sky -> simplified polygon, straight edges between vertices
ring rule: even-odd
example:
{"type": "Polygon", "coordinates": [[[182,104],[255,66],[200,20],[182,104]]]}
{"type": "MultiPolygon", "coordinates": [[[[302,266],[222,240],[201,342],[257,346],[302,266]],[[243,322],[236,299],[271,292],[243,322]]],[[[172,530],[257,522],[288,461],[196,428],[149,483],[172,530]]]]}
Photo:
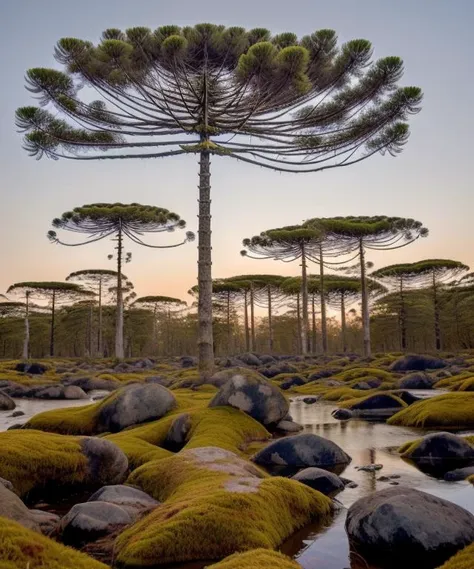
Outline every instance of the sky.
{"type": "MultiPolygon", "coordinates": [[[[264,229],[300,223],[307,218],[353,215],[386,215],[419,218],[430,231],[429,237],[399,250],[367,255],[376,267],[426,258],[453,258],[474,268],[471,140],[474,124],[472,108],[474,44],[471,39],[474,4],[471,0],[310,0],[242,0],[235,2],[212,0],[165,2],[154,0],[41,0],[3,0],[0,11],[1,72],[0,109],[0,243],[0,294],[11,284],[20,281],[63,280],[70,272],[90,268],[115,268],[107,258],[114,244],[102,242],[72,249],[52,244],[45,238],[53,218],[78,205],[97,202],[138,202],[172,209],[187,221],[187,229],[197,231],[197,157],[190,156],[143,161],[83,162],[31,158],[21,147],[21,137],[14,124],[15,108],[36,103],[25,88],[24,73],[30,67],[59,67],[52,54],[58,38],[72,36],[97,42],[104,28],[126,28],[141,25],[153,28],[168,24],[189,25],[205,22],[250,28],[265,27],[276,33],[291,31],[301,36],[326,27],[337,31],[340,42],[362,37],[373,42],[374,58],[395,55],[403,58],[406,70],[400,84],[421,86],[425,95],[422,112],[411,119],[411,137],[403,152],[395,158],[378,155],[348,168],[298,175],[282,174],[225,158],[212,158],[212,183],[213,277],[250,273],[298,274],[299,266],[269,260],[257,261],[240,257],[242,239],[259,233],[264,229]]],[[[135,285],[138,295],[168,295],[192,302],[186,291],[197,282],[197,250],[195,242],[176,249],[155,251],[130,243],[126,250],[132,252],[132,262],[123,270],[135,285]]],[[[175,243],[181,236],[165,234],[159,243],[175,243]]]]}

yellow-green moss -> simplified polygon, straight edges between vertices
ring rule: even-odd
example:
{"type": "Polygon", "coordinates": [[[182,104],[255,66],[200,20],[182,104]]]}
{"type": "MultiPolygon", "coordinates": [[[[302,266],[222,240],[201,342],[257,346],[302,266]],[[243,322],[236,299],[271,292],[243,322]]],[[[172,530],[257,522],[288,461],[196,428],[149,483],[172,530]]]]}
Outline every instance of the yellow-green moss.
{"type": "MultiPolygon", "coordinates": [[[[343,408],[352,409],[356,405],[361,403],[373,397],[373,394],[368,395],[352,399],[346,400],[340,403],[340,407],[343,408]]],[[[384,392],[383,395],[392,399],[396,402],[403,408],[407,407],[407,404],[401,399],[396,394],[388,392],[384,392]]],[[[359,393],[360,396],[360,390],[359,393]]]]}
{"type": "Polygon", "coordinates": [[[203,559],[218,559],[235,552],[259,548],[274,549],[299,528],[308,523],[312,518],[328,515],[332,510],[331,502],[327,497],[293,480],[256,473],[255,466],[245,460],[245,469],[240,463],[237,467],[229,458],[208,465],[196,460],[195,450],[183,451],[172,457],[148,463],[133,472],[127,482],[139,487],[164,504],[120,535],[116,541],[117,563],[126,567],[150,566],[203,559]],[[238,484],[238,491],[231,484],[238,484]]]}
{"type": "Polygon", "coordinates": [[[437,569],[474,569],[474,542],[460,551],[443,564],[443,565],[437,569]]]}
{"type": "Polygon", "coordinates": [[[25,528],[12,520],[0,517],[0,569],[108,569],[107,566],[78,551],[60,544],[31,530],[25,528]]]}
{"type": "Polygon", "coordinates": [[[365,367],[352,367],[354,368],[347,369],[333,376],[332,378],[341,381],[350,381],[356,379],[360,380],[364,378],[375,378],[385,380],[391,380],[395,377],[393,374],[387,371],[373,367],[369,368],[365,367]]]}
{"type": "Polygon", "coordinates": [[[24,495],[33,489],[56,481],[62,485],[76,484],[82,482],[85,478],[87,470],[87,459],[81,451],[80,441],[79,437],[71,437],[37,431],[12,430],[0,433],[0,477],[10,481],[20,495],[24,495]]]}
{"type": "Polygon", "coordinates": [[[288,557],[278,552],[264,549],[257,549],[242,553],[237,553],[214,565],[208,566],[208,569],[301,569],[301,565],[288,557]]]}
{"type": "Polygon", "coordinates": [[[441,395],[417,402],[398,412],[388,420],[388,424],[412,427],[443,428],[451,427],[462,428],[470,428],[474,426],[474,393],[470,392],[455,392],[441,395]]]}
{"type": "MultiPolygon", "coordinates": [[[[472,372],[463,372],[450,377],[448,377],[440,380],[434,384],[434,389],[446,389],[452,391],[458,391],[465,381],[470,379],[474,379],[472,372]]],[[[469,390],[468,388],[464,390],[469,390]]]]}

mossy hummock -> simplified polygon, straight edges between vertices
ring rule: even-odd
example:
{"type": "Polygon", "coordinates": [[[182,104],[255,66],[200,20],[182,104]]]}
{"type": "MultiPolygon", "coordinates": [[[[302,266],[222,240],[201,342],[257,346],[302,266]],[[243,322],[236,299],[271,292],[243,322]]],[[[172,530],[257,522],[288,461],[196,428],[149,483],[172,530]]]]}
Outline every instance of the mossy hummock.
{"type": "Polygon", "coordinates": [[[259,549],[241,553],[237,553],[216,564],[209,566],[208,569],[301,569],[301,565],[288,557],[278,552],[264,549],[259,549]]]}
{"type": "Polygon", "coordinates": [[[60,544],[31,530],[25,528],[21,525],[11,520],[0,517],[0,569],[80,569],[108,569],[107,566],[78,551],[60,544]]]}
{"type": "Polygon", "coordinates": [[[127,482],[142,489],[164,504],[120,535],[116,541],[117,563],[123,567],[147,567],[187,561],[219,559],[236,552],[259,548],[274,549],[298,529],[313,519],[329,515],[332,510],[331,500],[321,494],[295,481],[278,477],[270,477],[254,465],[225,450],[212,447],[184,450],[172,457],[148,463],[133,472],[127,482]]]}

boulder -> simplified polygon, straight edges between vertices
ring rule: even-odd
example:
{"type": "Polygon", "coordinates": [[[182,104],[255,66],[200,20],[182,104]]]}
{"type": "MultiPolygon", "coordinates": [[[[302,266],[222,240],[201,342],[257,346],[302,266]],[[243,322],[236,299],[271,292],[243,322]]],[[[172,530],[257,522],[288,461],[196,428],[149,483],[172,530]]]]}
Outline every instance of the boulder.
{"type": "Polygon", "coordinates": [[[239,367],[231,367],[233,368],[228,368],[215,372],[210,378],[206,380],[206,383],[214,386],[220,388],[228,382],[229,380],[238,375],[248,378],[258,378],[262,379],[262,376],[255,371],[247,368],[239,367]]]}
{"type": "Polygon", "coordinates": [[[447,432],[437,432],[425,436],[414,446],[401,455],[405,458],[408,458],[417,464],[434,466],[445,472],[454,469],[474,465],[474,448],[463,438],[447,432]]]}
{"type": "Polygon", "coordinates": [[[368,397],[360,402],[354,404],[350,407],[352,411],[359,410],[368,410],[391,409],[400,409],[404,407],[403,403],[399,401],[393,397],[387,394],[377,394],[368,397]]]}
{"type": "Polygon", "coordinates": [[[33,363],[29,364],[27,363],[21,362],[16,365],[15,369],[16,371],[30,374],[35,375],[41,375],[46,372],[48,368],[44,365],[40,363],[33,363]]]}
{"type": "Polygon", "coordinates": [[[128,373],[134,371],[134,367],[124,362],[121,362],[114,366],[113,371],[119,373],[128,373]]]}
{"type": "Polygon", "coordinates": [[[188,435],[192,425],[191,416],[187,412],[176,417],[169,430],[163,443],[163,448],[175,452],[179,451],[185,445],[187,436],[188,435]]]}
{"type": "Polygon", "coordinates": [[[60,400],[64,399],[71,400],[89,399],[84,390],[77,386],[66,386],[59,384],[55,385],[34,387],[23,393],[23,397],[51,400],[60,400]]]}
{"type": "Polygon", "coordinates": [[[317,397],[305,397],[304,399],[303,397],[303,402],[308,405],[309,405],[313,404],[317,402],[319,398],[317,397]]]}
{"type": "Polygon", "coordinates": [[[0,477],[0,485],[2,485],[10,491],[13,492],[15,492],[13,484],[10,481],[0,477]]]}
{"type": "Polygon", "coordinates": [[[8,395],[2,391],[0,391],[0,411],[9,411],[15,409],[16,405],[12,398],[8,395]]]}
{"type": "Polygon", "coordinates": [[[325,369],[314,373],[310,374],[308,378],[308,382],[311,382],[330,377],[337,374],[340,370],[341,369],[325,369]]]}
{"type": "Polygon", "coordinates": [[[459,506],[445,500],[415,489],[398,486],[380,491],[361,498],[349,508],[346,521],[346,530],[352,545],[368,560],[390,560],[390,566],[423,567],[437,567],[458,550],[474,541],[474,516],[459,506]]]}
{"type": "Polygon", "coordinates": [[[304,429],[301,425],[293,421],[287,420],[281,420],[276,426],[276,430],[283,431],[281,432],[294,433],[299,432],[304,429]]]}
{"type": "Polygon", "coordinates": [[[394,391],[393,394],[395,395],[403,401],[408,405],[410,405],[423,399],[412,394],[411,392],[407,391],[394,391]]]}
{"type": "Polygon", "coordinates": [[[87,473],[85,477],[85,484],[92,484],[97,487],[97,486],[109,484],[119,484],[123,482],[127,476],[128,470],[128,460],[125,454],[114,444],[106,439],[93,437],[85,437],[81,439],[81,449],[88,461],[87,468],[87,473]]]}
{"type": "Polygon", "coordinates": [[[444,476],[444,481],[461,481],[471,476],[474,476],[474,466],[467,466],[469,467],[460,468],[447,472],[444,476]]]}
{"type": "Polygon", "coordinates": [[[88,502],[103,502],[119,506],[127,511],[131,517],[135,517],[142,512],[158,506],[159,502],[141,490],[130,486],[122,485],[105,486],[96,492],[89,498],[88,502]]]}
{"type": "Polygon", "coordinates": [[[9,417],[15,418],[26,415],[25,414],[25,412],[18,410],[19,411],[14,411],[9,417]]]}
{"type": "Polygon", "coordinates": [[[277,361],[277,359],[273,356],[264,354],[259,356],[260,362],[264,365],[271,364],[277,361]]]}
{"type": "Polygon", "coordinates": [[[331,414],[335,419],[342,420],[348,420],[352,418],[353,414],[351,410],[347,409],[335,409],[331,414]]]}
{"type": "Polygon", "coordinates": [[[156,420],[162,417],[176,406],[176,400],[173,394],[164,387],[158,384],[149,383],[147,384],[132,384],[121,389],[113,396],[102,405],[98,414],[98,424],[103,432],[118,432],[130,426],[143,423],[147,421],[156,420]]]}
{"type": "Polygon", "coordinates": [[[352,389],[361,390],[368,390],[372,389],[369,383],[365,381],[360,381],[353,385],[352,384],[352,389]]]}
{"type": "Polygon", "coordinates": [[[437,380],[431,377],[427,374],[423,372],[419,372],[417,373],[413,373],[401,379],[399,383],[399,387],[403,389],[432,389],[434,384],[437,380]]]}
{"type": "Polygon", "coordinates": [[[270,379],[280,374],[285,373],[298,373],[299,369],[292,365],[287,362],[280,362],[275,365],[268,367],[264,368],[260,368],[258,371],[264,376],[269,379],[270,379]]]}
{"type": "Polygon", "coordinates": [[[396,372],[417,371],[424,371],[428,369],[440,369],[445,367],[449,364],[442,359],[430,356],[418,355],[407,355],[395,361],[391,366],[391,370],[396,372]]]}
{"type": "Polygon", "coordinates": [[[264,425],[276,425],[286,416],[289,410],[289,404],[279,389],[263,378],[253,377],[245,377],[241,375],[235,375],[224,384],[216,394],[209,404],[209,407],[226,406],[226,405],[240,409],[264,425]]]}
{"type": "Polygon", "coordinates": [[[167,388],[169,388],[173,382],[173,379],[162,376],[152,376],[145,378],[145,383],[153,383],[161,385],[167,388]]]}
{"type": "Polygon", "coordinates": [[[344,452],[338,445],[329,440],[314,434],[301,434],[276,440],[272,442],[252,457],[252,460],[259,465],[280,466],[287,466],[300,468],[309,467],[317,467],[327,469],[331,469],[335,467],[343,467],[351,462],[351,457],[344,452]]]}
{"type": "Polygon", "coordinates": [[[150,359],[146,358],[145,359],[134,362],[133,366],[138,369],[152,369],[154,366],[154,364],[150,359]]]}
{"type": "Polygon", "coordinates": [[[112,391],[119,388],[122,384],[118,381],[97,377],[92,378],[90,377],[82,377],[78,378],[67,378],[63,379],[61,383],[67,386],[76,386],[80,388],[86,392],[97,390],[112,391]]]}
{"type": "Polygon", "coordinates": [[[246,365],[253,366],[258,366],[262,365],[262,363],[260,359],[254,354],[250,353],[246,353],[239,356],[238,355],[238,359],[246,365]]]}
{"type": "Polygon", "coordinates": [[[197,360],[195,357],[189,356],[182,356],[180,359],[181,366],[184,368],[189,368],[198,366],[197,365],[197,360]]]}
{"type": "Polygon", "coordinates": [[[345,488],[344,482],[336,474],[317,467],[311,467],[302,470],[292,477],[294,479],[326,495],[331,496],[341,491],[345,488]]]}
{"type": "Polygon", "coordinates": [[[121,527],[131,524],[133,520],[129,513],[123,508],[115,504],[104,502],[87,502],[74,505],[71,509],[62,519],[59,526],[59,530],[63,542],[67,545],[79,547],[110,533],[121,527]]]}
{"type": "Polygon", "coordinates": [[[298,375],[289,378],[285,380],[279,385],[282,390],[286,390],[291,388],[294,387],[305,385],[306,382],[304,378],[298,375]]]}

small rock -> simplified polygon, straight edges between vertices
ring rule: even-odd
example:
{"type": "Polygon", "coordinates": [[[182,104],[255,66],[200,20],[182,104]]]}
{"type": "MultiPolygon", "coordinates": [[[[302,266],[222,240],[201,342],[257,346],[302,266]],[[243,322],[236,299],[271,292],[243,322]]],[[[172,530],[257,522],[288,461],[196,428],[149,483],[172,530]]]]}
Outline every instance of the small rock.
{"type": "Polygon", "coordinates": [[[238,356],[238,359],[244,363],[244,364],[252,366],[258,366],[262,365],[262,363],[260,359],[255,355],[251,353],[247,353],[240,356],[238,356]]]}
{"type": "Polygon", "coordinates": [[[319,400],[318,399],[317,397],[305,397],[304,399],[303,397],[303,402],[308,405],[310,405],[315,403],[319,400]]]}
{"type": "Polygon", "coordinates": [[[369,464],[371,465],[362,466],[358,468],[359,471],[372,472],[374,472],[382,469],[384,465],[380,464],[369,464]]]}
{"type": "Polygon", "coordinates": [[[392,479],[400,479],[401,477],[402,476],[398,475],[394,474],[396,475],[390,475],[389,478],[392,479]]]}
{"type": "Polygon", "coordinates": [[[331,414],[335,419],[342,420],[348,420],[352,418],[353,414],[351,410],[342,408],[340,409],[335,409],[331,414]]]}
{"type": "Polygon", "coordinates": [[[390,481],[390,477],[386,476],[382,476],[378,478],[377,477],[377,481],[382,482],[388,482],[390,481]]]}
{"type": "Polygon", "coordinates": [[[299,424],[295,422],[286,420],[282,420],[276,425],[276,429],[280,431],[292,433],[298,432],[304,429],[303,428],[300,424],[299,424]]]}
{"type": "Polygon", "coordinates": [[[292,477],[293,479],[298,481],[326,495],[331,496],[343,490],[345,486],[343,481],[334,473],[315,467],[310,467],[302,470],[292,477]]]}
{"type": "Polygon", "coordinates": [[[88,461],[88,470],[86,478],[84,482],[89,485],[99,486],[109,484],[120,484],[125,480],[128,470],[128,459],[118,446],[107,440],[102,438],[90,437],[83,437],[80,442],[82,450],[88,461]]]}
{"type": "Polygon", "coordinates": [[[24,416],[26,414],[22,411],[19,410],[14,412],[8,417],[15,418],[20,416],[24,416]]]}
{"type": "Polygon", "coordinates": [[[159,502],[144,492],[136,488],[124,485],[112,485],[110,486],[105,486],[96,492],[89,498],[88,502],[105,502],[119,506],[126,510],[133,518],[142,511],[158,506],[159,502]]]}
{"type": "Polygon", "coordinates": [[[15,409],[16,405],[13,399],[8,395],[2,391],[0,391],[0,411],[9,411],[15,409]]]}
{"type": "Polygon", "coordinates": [[[354,482],[350,482],[345,486],[348,488],[353,489],[358,487],[358,484],[354,482]]]}
{"type": "Polygon", "coordinates": [[[464,480],[470,476],[474,475],[474,466],[469,466],[462,468],[456,469],[446,473],[444,476],[444,480],[449,481],[460,481],[464,480]]]}
{"type": "Polygon", "coordinates": [[[163,447],[173,452],[179,452],[186,442],[187,437],[192,426],[191,416],[187,412],[176,417],[171,425],[169,430],[163,443],[163,447]]]}
{"type": "Polygon", "coordinates": [[[395,485],[399,485],[399,482],[396,481],[392,481],[388,484],[395,486],[395,485]]]}

